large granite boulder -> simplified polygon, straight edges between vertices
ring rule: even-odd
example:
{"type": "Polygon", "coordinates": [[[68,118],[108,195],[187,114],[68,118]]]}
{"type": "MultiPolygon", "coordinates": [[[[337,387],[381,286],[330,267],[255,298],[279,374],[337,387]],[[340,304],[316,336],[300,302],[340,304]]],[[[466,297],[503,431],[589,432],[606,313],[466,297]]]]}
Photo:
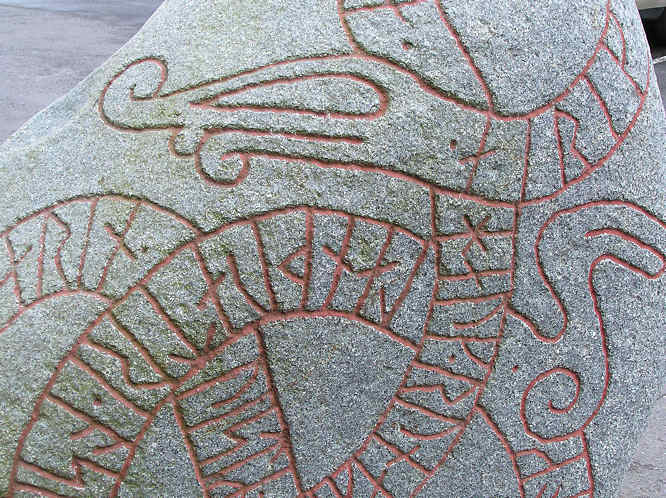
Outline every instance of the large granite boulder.
{"type": "Polygon", "coordinates": [[[462,497],[467,496],[614,496],[664,374],[664,294],[666,282],[665,123],[648,51],[633,0],[469,1],[285,0],[166,2],[127,45],[65,97],[38,115],[0,147],[0,496],[462,497]]]}

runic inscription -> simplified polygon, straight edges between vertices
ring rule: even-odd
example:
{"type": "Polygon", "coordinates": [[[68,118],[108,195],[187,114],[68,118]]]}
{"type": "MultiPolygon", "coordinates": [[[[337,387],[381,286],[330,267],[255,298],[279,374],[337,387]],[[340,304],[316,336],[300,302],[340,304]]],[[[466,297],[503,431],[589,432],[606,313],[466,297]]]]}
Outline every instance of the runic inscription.
{"type": "Polygon", "coordinates": [[[578,72],[556,94],[542,98],[539,88],[530,88],[531,107],[514,113],[459,26],[455,6],[438,1],[336,0],[334,15],[349,49],[335,54],[286,59],[167,92],[171,69],[165,57],[130,59],[96,94],[94,118],[115,137],[153,136],[164,157],[190,169],[177,174],[225,202],[236,194],[243,200],[201,224],[172,207],[138,195],[75,195],[37,211],[0,232],[0,335],[20,334],[43,314],[56,323],[67,313],[86,327],[59,332],[71,342],[50,344],[48,375],[36,383],[19,435],[9,442],[8,496],[76,496],[343,497],[457,496],[459,481],[473,479],[499,495],[532,497],[595,496],[599,488],[589,430],[608,399],[612,376],[607,324],[598,292],[601,272],[611,266],[623,277],[655,282],[666,272],[665,222],[647,205],[610,196],[568,200],[574,190],[606,170],[637,129],[649,101],[652,76],[649,55],[630,44],[621,3],[599,3],[599,34],[578,72]],[[359,195],[354,183],[375,182],[376,200],[359,195]],[[58,303],[77,298],[91,301],[89,317],[83,304],[74,312],[58,303]]]}

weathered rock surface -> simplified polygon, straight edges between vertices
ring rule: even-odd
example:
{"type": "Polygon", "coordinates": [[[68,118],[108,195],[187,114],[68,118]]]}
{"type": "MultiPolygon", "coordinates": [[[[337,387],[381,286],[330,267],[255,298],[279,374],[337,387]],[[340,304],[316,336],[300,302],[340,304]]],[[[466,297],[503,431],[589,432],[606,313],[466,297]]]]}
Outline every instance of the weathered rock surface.
{"type": "Polygon", "coordinates": [[[168,0],[128,44],[63,99],[44,110],[0,147],[0,356],[0,496],[456,496],[615,496],[650,406],[663,381],[666,353],[663,337],[666,254],[666,126],[646,44],[632,0],[518,1],[472,2],[345,0],[191,2],[168,0]]]}

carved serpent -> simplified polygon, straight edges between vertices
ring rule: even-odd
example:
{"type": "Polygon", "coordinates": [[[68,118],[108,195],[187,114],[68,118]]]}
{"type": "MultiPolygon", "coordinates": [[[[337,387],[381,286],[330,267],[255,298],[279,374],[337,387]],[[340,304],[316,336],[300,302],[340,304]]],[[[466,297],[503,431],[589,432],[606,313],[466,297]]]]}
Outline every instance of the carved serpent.
{"type": "MultiPolygon", "coordinates": [[[[511,459],[521,495],[537,474],[525,475],[516,462],[526,454],[537,454],[553,472],[560,468],[537,446],[519,451],[483,409],[483,392],[491,376],[509,316],[522,321],[540,343],[565,345],[568,337],[587,337],[598,369],[583,372],[565,364],[549,365],[525,384],[515,421],[540,445],[578,439],[583,446],[575,459],[589,463],[584,431],[605,400],[609,377],[604,328],[592,277],[597,265],[607,260],[652,279],[662,276],[666,259],[652,236],[666,225],[640,206],[620,201],[594,201],[555,212],[542,226],[535,240],[533,261],[516,261],[522,210],[555,199],[590,176],[610,159],[633,129],[647,97],[650,74],[646,56],[647,83],[642,88],[625,69],[624,55],[609,48],[609,30],[621,27],[608,3],[604,30],[589,62],[563,93],[524,115],[502,115],[494,110],[492,94],[437,2],[405,2],[411,5],[346,10],[340,2],[340,15],[355,51],[351,54],[278,63],[186,90],[162,94],[169,73],[166,63],[154,57],[133,62],[109,82],[99,100],[100,115],[111,127],[136,132],[167,130],[171,153],[190,159],[201,179],[215,188],[235,189],[247,184],[265,160],[275,160],[284,168],[306,165],[381,176],[425,190],[430,221],[426,231],[328,206],[292,205],[242,217],[210,233],[148,201],[117,197],[78,198],[40,212],[2,233],[7,247],[7,272],[2,282],[16,297],[16,310],[4,322],[7,329],[48,298],[87,293],[106,302],[106,311],[78,338],[41,395],[15,454],[12,490],[94,490],[115,495],[135,479],[133,460],[154,421],[171,417],[182,431],[196,477],[205,494],[240,496],[290,476],[297,494],[351,496],[356,482],[366,478],[374,492],[387,495],[392,469],[404,461],[420,476],[409,495],[419,494],[442,466],[476,414],[484,417],[511,459]],[[287,392],[289,374],[269,352],[291,336],[280,322],[307,331],[312,323],[351,329],[379,348],[385,339],[402,351],[399,375],[376,379],[394,388],[390,398],[379,400],[355,439],[343,443],[339,454],[328,454],[307,442],[307,425],[298,426],[298,410],[306,402],[287,392]],[[454,97],[425,68],[417,41],[397,40],[389,47],[374,45],[353,28],[382,8],[413,24],[417,14],[434,16],[465,58],[469,80],[478,83],[482,100],[454,97]],[[616,64],[637,98],[630,119],[619,125],[592,77],[595,65],[616,64]],[[30,431],[48,417],[63,417],[65,412],[78,421],[69,432],[57,435],[71,450],[71,458],[54,464],[43,459],[30,431]],[[162,223],[182,236],[166,250],[153,241],[142,241],[137,216],[145,223],[162,223]],[[566,269],[577,278],[566,279],[560,266],[545,266],[541,254],[579,247],[566,269]],[[364,465],[364,455],[377,445],[393,456],[380,476],[364,465]],[[217,454],[207,453],[204,428],[216,427],[231,443],[217,454]],[[294,449],[329,456],[327,472],[310,471],[294,449]],[[554,319],[531,316],[529,304],[545,298],[555,305],[554,319]],[[161,275],[186,275],[193,288],[166,290],[161,275]],[[91,386],[83,402],[67,393],[64,381],[83,382],[91,386]],[[249,483],[233,478],[236,469],[257,463],[256,479],[249,483]],[[576,114],[575,101],[586,91],[598,107],[576,114]],[[143,322],[171,337],[167,347],[158,345],[143,322]],[[212,404],[202,401],[219,383],[227,387],[212,404]],[[364,230],[382,243],[364,252],[364,230]],[[219,368],[216,361],[245,354],[245,359],[219,368]],[[97,210],[108,204],[124,206],[120,215],[97,210]],[[38,234],[31,245],[17,235],[21,230],[38,234]],[[531,295],[536,275],[548,292],[531,295]],[[558,400],[563,377],[575,385],[558,400]],[[413,142],[419,136],[418,150],[403,150],[398,144],[413,142]],[[604,130],[608,141],[590,136],[589,129],[604,130]],[[404,113],[415,102],[429,113],[404,113]],[[401,424],[401,413],[411,413],[412,426],[401,424]],[[248,418],[237,422],[229,417],[245,410],[248,418]],[[314,88],[328,99],[308,100],[314,88]],[[443,117],[439,127],[433,129],[431,115],[443,117]],[[644,226],[642,233],[631,233],[629,226],[644,226]]],[[[590,472],[581,492],[592,494],[595,482],[590,472]]],[[[312,371],[296,371],[307,382],[312,371]]],[[[310,331],[312,343],[322,340],[310,331]]]]}

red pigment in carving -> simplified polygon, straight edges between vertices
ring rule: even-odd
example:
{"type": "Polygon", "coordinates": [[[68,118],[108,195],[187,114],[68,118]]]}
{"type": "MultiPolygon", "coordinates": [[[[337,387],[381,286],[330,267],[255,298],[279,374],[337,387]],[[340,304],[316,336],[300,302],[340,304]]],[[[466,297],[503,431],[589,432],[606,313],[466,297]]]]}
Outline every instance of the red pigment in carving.
{"type": "MultiPolygon", "coordinates": [[[[537,449],[514,453],[507,438],[478,403],[496,361],[508,314],[520,319],[543,342],[556,342],[566,332],[568,321],[566,310],[547,279],[540,259],[539,246],[546,227],[560,216],[595,206],[620,206],[634,210],[665,228],[665,224],[642,208],[622,201],[599,201],[554,213],[539,231],[534,249],[539,273],[563,317],[563,328],[553,337],[544,336],[534,324],[509,306],[512,290],[487,296],[437,299],[439,280],[458,281],[474,279],[480,289],[482,277],[508,275],[513,289],[516,264],[517,226],[522,207],[553,199],[606,163],[616,152],[635,125],[646,100],[651,75],[646,58],[647,85],[644,91],[626,70],[626,42],[620,23],[607,4],[605,25],[590,59],[564,92],[537,109],[520,116],[505,116],[495,113],[491,94],[482,74],[448,20],[440,2],[435,2],[441,19],[485,93],[487,109],[480,109],[446,95],[426,82],[419,75],[391,61],[364,52],[353,38],[345,19],[346,13],[341,0],[337,3],[343,27],[354,50],[353,58],[381,64],[413,79],[422,91],[487,119],[475,154],[459,160],[462,165],[472,163],[463,192],[457,192],[407,174],[357,162],[341,164],[312,157],[289,156],[279,151],[236,151],[219,159],[240,158],[240,173],[227,181],[216,180],[203,170],[199,153],[208,139],[225,132],[326,144],[340,142],[355,146],[367,140],[361,136],[330,136],[305,130],[281,132],[265,129],[205,129],[194,154],[194,167],[205,182],[220,187],[234,188],[246,179],[254,157],[277,158],[288,164],[301,161],[320,167],[377,173],[429,189],[432,238],[423,240],[401,227],[340,212],[310,208],[287,208],[226,225],[223,229],[245,224],[251,227],[258,250],[263,286],[270,304],[267,310],[244,287],[233,254],[226,259],[231,272],[212,277],[198,245],[210,236],[168,210],[145,201],[134,202],[134,208],[122,233],[117,233],[109,226],[104,228],[117,245],[105,265],[96,289],[84,289],[83,276],[98,198],[82,198],[64,202],[28,217],[23,222],[43,215],[39,246],[35,302],[24,303],[16,268],[33,248],[17,256],[7,236],[14,226],[2,232],[11,265],[0,285],[12,285],[18,311],[0,328],[0,333],[8,329],[26,310],[53,298],[77,294],[94,296],[110,307],[91,324],[58,366],[36,404],[30,421],[20,438],[11,477],[10,492],[25,490],[49,496],[56,494],[15,480],[19,465],[56,482],[82,490],[81,465],[115,478],[114,496],[126,476],[140,441],[164,403],[172,403],[197,478],[205,495],[223,485],[235,489],[231,496],[243,496],[271,481],[290,474],[299,493],[310,497],[325,486],[336,496],[352,496],[354,469],[364,475],[374,488],[374,495],[392,496],[383,486],[389,468],[404,461],[425,477],[412,494],[416,495],[444,463],[476,412],[499,439],[512,462],[522,496],[524,483],[583,458],[586,462],[589,486],[580,496],[594,493],[594,482],[584,430],[604,403],[609,376],[605,332],[592,280],[595,267],[608,260],[652,280],[663,275],[666,259],[657,249],[613,227],[591,230],[584,237],[616,236],[660,258],[663,267],[653,275],[611,254],[600,254],[590,265],[587,283],[600,330],[605,360],[605,385],[600,401],[590,416],[576,431],[550,440],[579,438],[584,450],[577,456],[556,464],[537,449]],[[310,490],[303,490],[295,467],[288,427],[274,387],[264,345],[258,327],[270,321],[321,316],[349,316],[417,353],[391,402],[364,443],[341,466],[310,490]],[[20,456],[26,438],[39,417],[39,409],[46,398],[89,426],[71,437],[83,438],[98,429],[114,441],[110,446],[96,449],[97,454],[112,453],[114,448],[128,447],[129,456],[118,474],[76,457],[73,461],[76,478],[68,481],[23,461],[20,456]],[[223,479],[223,470],[205,477],[201,467],[228,455],[222,453],[199,462],[189,434],[257,406],[267,400],[272,407],[227,429],[224,433],[238,445],[226,452],[230,455],[249,444],[231,432],[272,412],[278,417],[280,433],[260,433],[258,437],[273,442],[259,452],[235,463],[233,469],[268,454],[273,465],[284,455],[290,463],[250,485],[223,479]],[[212,303],[218,320],[230,335],[214,349],[215,324],[210,325],[203,350],[197,350],[146,287],[152,277],[186,249],[193,253],[207,288],[197,305],[201,310],[212,303]],[[155,265],[118,300],[113,302],[101,293],[119,251],[132,260],[140,259],[123,242],[140,205],[168,215],[191,230],[195,238],[155,265]],[[525,121],[527,130],[519,202],[491,201],[470,192],[480,161],[496,151],[484,148],[493,121],[525,121]],[[90,374],[104,391],[135,413],[148,417],[134,441],[127,441],[110,428],[48,393],[68,361],[90,374]],[[407,296],[429,249],[434,250],[437,270],[442,256],[439,242],[456,238],[469,238],[461,254],[469,272],[461,275],[437,275],[420,344],[416,344],[390,331],[389,324],[407,296]],[[155,361],[145,346],[116,320],[111,312],[133,292],[140,292],[169,329],[197,358],[191,359],[171,355],[170,359],[193,368],[182,379],[171,379],[155,361]],[[258,224],[276,214],[305,213],[305,243],[276,267],[292,282],[301,287],[300,309],[287,313],[280,313],[258,224]],[[372,269],[355,273],[368,281],[351,314],[329,309],[343,272],[354,273],[345,260],[354,224],[361,219],[387,228],[386,239],[372,269]],[[454,424],[449,430],[421,435],[401,426],[400,433],[416,441],[432,441],[456,434],[436,466],[430,470],[417,461],[418,445],[406,452],[384,439],[378,432],[395,406],[411,409],[429,418],[454,424]],[[554,193],[526,201],[532,118],[551,110],[555,117],[554,132],[558,149],[561,185],[554,193]],[[606,121],[615,142],[603,158],[592,164],[576,147],[579,119],[554,107],[565,99],[581,80],[587,85],[606,121]],[[347,217],[347,231],[339,254],[325,247],[324,252],[337,266],[321,311],[305,311],[312,276],[314,213],[347,217]],[[381,264],[396,231],[418,240],[422,249],[396,302],[387,312],[384,287],[378,288],[381,316],[379,325],[359,315],[377,277],[396,268],[396,263],[381,264]],[[641,102],[625,130],[615,130],[607,105],[587,75],[602,49],[608,53],[634,87],[641,102]],[[513,230],[497,232],[484,231],[488,216],[475,226],[465,217],[467,233],[437,236],[436,195],[473,201],[479,205],[514,209],[513,230]],[[471,323],[452,323],[453,331],[465,331],[500,316],[497,334],[490,338],[442,337],[427,330],[434,307],[483,302],[499,298],[500,302],[490,313],[471,323]],[[102,376],[75,356],[82,343],[119,362],[124,383],[138,390],[168,385],[172,391],[148,414],[115,390],[102,376]],[[231,398],[213,404],[214,410],[241,400],[243,404],[218,417],[187,427],[177,403],[226,379],[232,379],[251,371],[249,378],[231,398]],[[222,351],[246,336],[256,337],[260,358],[178,395],[176,391],[222,351]],[[74,289],[66,280],[60,254],[71,237],[71,228],[52,211],[71,202],[87,202],[90,213],[74,289]],[[137,385],[130,381],[129,358],[88,339],[88,335],[104,319],[108,320],[165,382],[137,385]],[[425,340],[456,341],[469,359],[486,372],[482,380],[456,374],[439,365],[429,365],[418,357],[425,340]],[[485,253],[485,237],[512,237],[511,268],[476,272],[465,256],[475,244],[485,253]],[[260,319],[235,331],[218,297],[219,286],[228,277],[260,319]],[[43,292],[46,227],[50,218],[65,230],[65,238],[57,247],[54,262],[64,290],[45,296],[43,292]],[[401,398],[401,393],[437,393],[448,407],[474,396],[474,407],[463,420],[447,417],[401,398]],[[470,388],[451,399],[443,386],[406,386],[412,369],[422,369],[468,383],[470,388]],[[379,443],[395,456],[377,478],[360,461],[370,442],[379,443]],[[548,467],[542,472],[521,479],[516,459],[529,453],[544,459],[548,467]],[[564,148],[583,164],[583,173],[567,182],[564,173],[564,148]],[[618,28],[622,42],[622,55],[618,58],[605,43],[611,21],[618,28]],[[475,340],[494,344],[491,358],[487,362],[475,356],[468,347],[475,340]],[[258,380],[261,371],[266,379],[265,393],[247,403],[242,398],[258,380]],[[567,119],[575,125],[571,143],[562,144],[557,119],[567,119]],[[302,256],[306,262],[303,278],[290,272],[289,263],[302,256]],[[342,475],[349,477],[347,489],[339,490],[333,480],[342,475]]],[[[247,84],[205,100],[190,102],[191,108],[228,113],[287,113],[322,118],[322,113],[304,109],[280,108],[260,105],[221,108],[213,104],[221,97],[261,87],[323,77],[345,78],[371,88],[381,101],[378,109],[370,114],[328,113],[326,118],[363,120],[378,119],[388,111],[389,94],[372,80],[357,75],[321,73],[247,84]]],[[[129,65],[107,84],[99,100],[99,113],[108,125],[125,132],[143,132],[110,120],[104,112],[104,100],[112,83],[130,67],[147,61],[159,65],[161,75],[153,94],[138,99],[130,89],[131,102],[166,98],[277,67],[308,61],[345,60],[347,55],[278,62],[199,86],[159,95],[168,77],[166,64],[158,59],[139,60],[129,65]]],[[[548,442],[531,429],[524,408],[529,391],[550,375],[561,374],[573,380],[578,391],[567,406],[548,405],[551,413],[564,415],[575,408],[580,387],[576,373],[562,368],[545,372],[533,379],[524,393],[520,417],[527,434],[538,441],[548,442]]],[[[355,10],[390,9],[404,21],[401,7],[389,1],[385,5],[355,10]]],[[[183,129],[173,124],[163,127],[172,133],[168,148],[175,154],[174,139],[183,129]]],[[[457,141],[451,140],[449,148],[456,151],[457,141]]],[[[404,48],[409,51],[411,42],[405,41],[404,48]]]]}

